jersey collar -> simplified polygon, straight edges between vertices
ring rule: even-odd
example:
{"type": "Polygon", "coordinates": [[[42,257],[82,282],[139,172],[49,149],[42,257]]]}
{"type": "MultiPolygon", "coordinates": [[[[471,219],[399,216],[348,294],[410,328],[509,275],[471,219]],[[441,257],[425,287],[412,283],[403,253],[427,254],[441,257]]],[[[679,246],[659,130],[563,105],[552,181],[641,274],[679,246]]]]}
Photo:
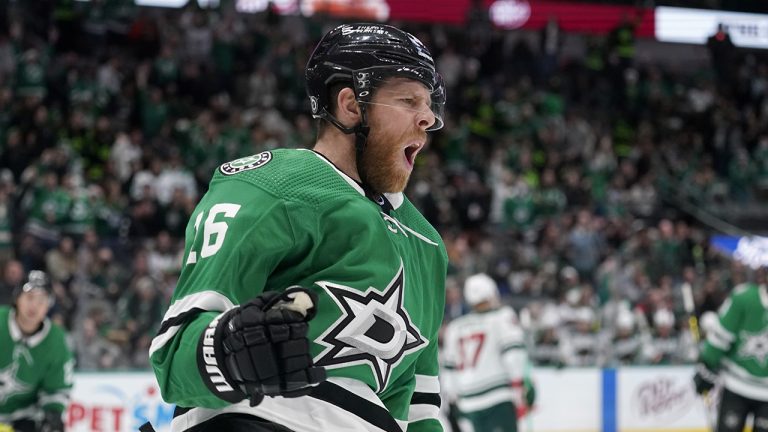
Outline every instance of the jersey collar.
{"type": "Polygon", "coordinates": [[[44,319],[42,328],[30,336],[25,336],[19,327],[15,319],[16,315],[15,310],[12,309],[9,314],[8,320],[9,332],[12,340],[15,342],[23,341],[30,348],[37,346],[43,341],[50,331],[51,323],[48,317],[44,319]]]}
{"type": "MultiPolygon", "coordinates": [[[[381,205],[381,203],[367,195],[362,185],[358,182],[339,169],[336,165],[323,155],[317,151],[305,149],[300,149],[304,151],[310,151],[327,164],[352,187],[363,196],[368,196],[375,202],[381,205]]],[[[396,193],[383,193],[384,196],[393,209],[397,209],[404,203],[404,196],[402,192],[396,193]]]]}

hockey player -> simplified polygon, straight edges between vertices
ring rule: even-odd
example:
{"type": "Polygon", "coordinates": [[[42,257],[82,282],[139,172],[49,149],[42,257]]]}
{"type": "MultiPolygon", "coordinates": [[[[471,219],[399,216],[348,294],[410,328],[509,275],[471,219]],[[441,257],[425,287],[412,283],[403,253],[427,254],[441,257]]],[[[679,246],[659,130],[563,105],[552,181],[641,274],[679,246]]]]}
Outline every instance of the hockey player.
{"type": "Polygon", "coordinates": [[[736,287],[720,308],[718,314],[720,319],[707,326],[707,337],[702,349],[694,381],[698,393],[705,394],[713,388],[718,376],[723,384],[723,388],[718,411],[717,432],[734,432],[743,430],[747,416],[751,413],[754,417],[753,432],[768,432],[768,292],[764,284],[746,283],[736,287]]]}
{"type": "Polygon", "coordinates": [[[67,404],[72,383],[73,355],[66,342],[64,330],[45,317],[53,300],[49,278],[43,271],[34,270],[29,273],[25,283],[14,291],[14,303],[12,307],[0,306],[0,374],[0,430],[5,426],[8,430],[18,432],[60,432],[64,430],[62,414],[67,404]]]}
{"type": "Polygon", "coordinates": [[[428,49],[414,36],[396,28],[378,24],[349,24],[336,27],[323,37],[306,66],[307,89],[314,118],[320,119],[318,137],[313,150],[272,150],[222,164],[214,174],[208,191],[195,208],[186,231],[185,263],[171,305],[150,348],[151,360],[164,400],[178,405],[170,428],[174,431],[293,431],[297,432],[356,431],[442,431],[437,419],[440,403],[438,378],[437,335],[442,320],[447,254],[439,235],[403,194],[417,154],[426,145],[427,133],[443,126],[444,89],[428,49]]]}
{"type": "Polygon", "coordinates": [[[461,416],[471,422],[473,429],[478,432],[504,432],[517,430],[517,406],[526,405],[526,390],[523,379],[527,361],[523,331],[518,323],[515,312],[509,307],[499,305],[498,291],[495,281],[485,274],[477,274],[466,279],[464,290],[465,299],[473,311],[449,323],[444,335],[444,354],[446,369],[445,381],[448,394],[455,399],[461,416]]]}

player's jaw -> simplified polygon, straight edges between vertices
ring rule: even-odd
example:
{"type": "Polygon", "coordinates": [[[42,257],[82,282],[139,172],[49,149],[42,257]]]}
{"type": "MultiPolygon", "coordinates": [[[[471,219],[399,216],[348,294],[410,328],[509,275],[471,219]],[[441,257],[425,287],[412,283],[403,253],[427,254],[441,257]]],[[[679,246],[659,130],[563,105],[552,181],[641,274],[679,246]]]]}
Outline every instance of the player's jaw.
{"type": "Polygon", "coordinates": [[[378,192],[402,192],[406,186],[415,162],[416,156],[426,143],[426,132],[420,131],[395,132],[391,126],[376,127],[372,125],[363,156],[361,170],[366,180],[373,189],[378,192]]]}

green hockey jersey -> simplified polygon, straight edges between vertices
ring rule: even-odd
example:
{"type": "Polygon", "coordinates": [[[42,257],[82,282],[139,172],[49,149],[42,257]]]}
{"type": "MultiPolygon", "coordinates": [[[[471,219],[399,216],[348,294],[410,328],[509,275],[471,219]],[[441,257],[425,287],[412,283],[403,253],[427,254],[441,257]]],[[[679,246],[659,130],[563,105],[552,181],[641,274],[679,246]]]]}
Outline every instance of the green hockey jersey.
{"type": "Polygon", "coordinates": [[[222,413],[247,413],[281,424],[297,432],[315,432],[335,430],[382,431],[442,431],[437,418],[440,403],[438,382],[437,335],[442,320],[447,254],[439,235],[403,194],[389,194],[369,199],[360,185],[314,151],[282,149],[250,156],[221,165],[212,178],[209,189],[191,216],[186,232],[184,266],[171,304],[149,353],[164,399],[179,406],[171,428],[175,431],[186,430],[222,413]],[[315,363],[326,368],[329,378],[308,396],[296,398],[268,398],[253,408],[246,403],[228,404],[204,385],[197,367],[196,350],[200,334],[217,315],[235,305],[244,303],[266,290],[281,290],[296,284],[312,289],[319,297],[318,314],[310,323],[309,337],[315,363]]]}
{"type": "Polygon", "coordinates": [[[0,373],[0,423],[9,423],[17,419],[25,418],[38,420],[42,418],[43,409],[63,412],[67,404],[73,378],[73,355],[66,341],[64,331],[57,325],[46,319],[41,330],[29,337],[25,337],[16,323],[14,310],[8,306],[0,306],[0,373]]]}
{"type": "Polygon", "coordinates": [[[719,319],[712,329],[707,329],[708,333],[701,355],[701,360],[712,369],[721,369],[720,375],[726,388],[735,393],[754,400],[768,401],[768,294],[766,287],[753,284],[744,284],[735,288],[730,297],[724,302],[719,311],[719,319]]]}

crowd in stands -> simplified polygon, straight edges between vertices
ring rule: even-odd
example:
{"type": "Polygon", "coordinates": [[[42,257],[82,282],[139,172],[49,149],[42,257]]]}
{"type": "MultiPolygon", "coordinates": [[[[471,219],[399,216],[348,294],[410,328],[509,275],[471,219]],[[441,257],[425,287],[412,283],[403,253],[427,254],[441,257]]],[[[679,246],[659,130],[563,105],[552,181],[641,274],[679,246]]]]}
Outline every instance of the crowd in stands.
{"type": "MultiPolygon", "coordinates": [[[[538,35],[539,44],[489,26],[462,27],[403,24],[431,47],[448,89],[447,127],[434,134],[428,149],[420,154],[407,194],[443,235],[450,256],[446,321],[468,311],[460,296],[463,279],[484,271],[498,281],[504,301],[529,314],[536,363],[558,365],[691,362],[690,355],[666,355],[660,339],[687,338],[688,330],[680,292],[682,284],[692,285],[698,314],[716,309],[732,287],[750,277],[748,269],[717,254],[708,243],[713,231],[676,209],[674,199],[702,206],[717,203],[749,204],[765,196],[768,178],[768,61],[758,53],[738,53],[727,66],[673,72],[654,62],[635,63],[632,21],[626,21],[609,36],[589,36],[582,55],[566,58],[560,52],[566,35],[553,22],[538,35]],[[580,347],[578,334],[596,338],[617,349],[589,353],[580,347]],[[642,350],[617,352],[626,333],[643,335],[642,350]]],[[[64,2],[46,10],[42,3],[29,12],[20,1],[9,8],[0,41],[0,304],[12,303],[11,291],[30,269],[44,269],[53,277],[56,300],[51,316],[71,332],[80,369],[147,368],[147,353],[181,270],[186,225],[215,168],[226,161],[278,147],[306,147],[313,143],[315,130],[304,91],[303,67],[315,41],[336,22],[329,19],[217,10],[138,8],[127,2],[64,2]]]]}

